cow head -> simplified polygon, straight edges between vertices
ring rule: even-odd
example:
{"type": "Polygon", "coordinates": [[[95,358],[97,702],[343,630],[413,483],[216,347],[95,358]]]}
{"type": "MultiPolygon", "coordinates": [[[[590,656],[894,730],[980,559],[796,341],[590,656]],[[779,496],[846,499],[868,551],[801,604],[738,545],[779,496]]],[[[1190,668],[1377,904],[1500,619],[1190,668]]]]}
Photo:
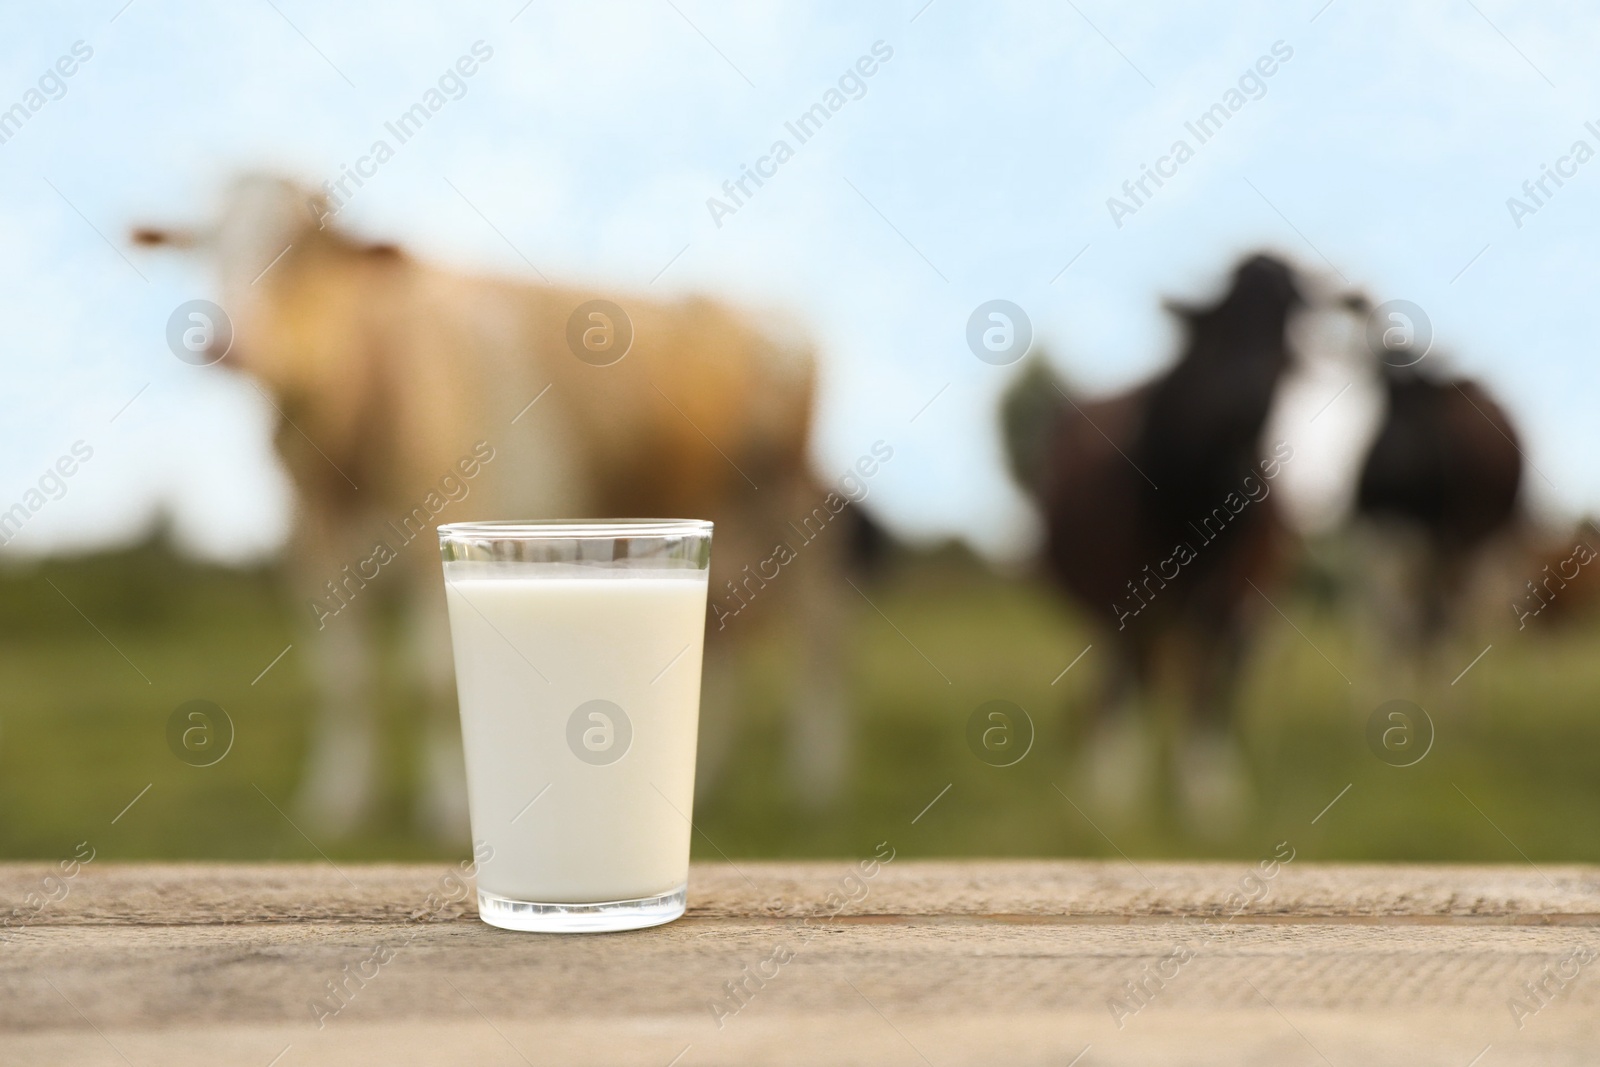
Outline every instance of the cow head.
{"type": "Polygon", "coordinates": [[[232,323],[232,344],[222,364],[253,378],[288,420],[303,428],[325,452],[347,453],[356,446],[351,412],[363,408],[371,381],[367,326],[370,320],[350,309],[370,311],[358,285],[364,268],[401,262],[398,251],[380,252],[329,225],[326,199],[304,186],[276,175],[246,174],[229,185],[220,215],[211,224],[190,228],[141,226],[132,231],[134,243],[195,251],[211,261],[220,287],[215,298],[232,323]]]}
{"type": "Polygon", "coordinates": [[[247,292],[280,255],[315,231],[320,231],[329,213],[325,196],[280,176],[254,172],[235,179],[224,196],[223,209],[216,222],[195,227],[139,226],[130,231],[133,243],[146,247],[163,246],[188,251],[197,251],[212,257],[220,270],[224,298],[237,297],[247,292]]]}
{"type": "Polygon", "coordinates": [[[1300,273],[1282,258],[1266,253],[1257,253],[1244,258],[1234,269],[1228,289],[1216,301],[1201,305],[1165,301],[1165,308],[1179,318],[1185,332],[1185,359],[1205,363],[1223,361],[1244,374],[1252,367],[1264,388],[1270,388],[1294,360],[1288,332],[1295,314],[1310,304],[1300,273]]]}
{"type": "Polygon", "coordinates": [[[202,255],[212,263],[219,285],[218,301],[232,322],[234,343],[227,356],[227,365],[250,373],[272,385],[281,387],[279,368],[261,363],[272,359],[257,342],[274,326],[271,294],[274,278],[290,272],[284,262],[315,247],[344,240],[324,224],[329,215],[325,196],[282,176],[250,172],[233,180],[222,199],[222,210],[213,222],[183,227],[142,225],[132,229],[130,237],[135,244],[147,247],[166,247],[202,255]]]}

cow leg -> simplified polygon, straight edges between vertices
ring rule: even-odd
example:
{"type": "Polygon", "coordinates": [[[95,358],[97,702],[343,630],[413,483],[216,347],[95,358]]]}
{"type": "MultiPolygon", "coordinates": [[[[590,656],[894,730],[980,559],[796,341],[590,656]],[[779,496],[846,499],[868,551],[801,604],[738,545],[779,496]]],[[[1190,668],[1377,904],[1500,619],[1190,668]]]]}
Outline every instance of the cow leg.
{"type": "MultiPolygon", "coordinates": [[[[784,719],[783,753],[791,791],[798,803],[811,808],[825,807],[839,796],[849,768],[849,715],[843,682],[841,631],[848,612],[840,591],[840,571],[824,540],[835,532],[830,530],[801,548],[797,559],[755,590],[751,607],[721,618],[725,633],[714,626],[707,638],[696,787],[698,799],[709,795],[723,775],[742,720],[737,651],[741,643],[747,643],[765,626],[774,626],[785,636],[785,647],[797,649],[784,719]],[[759,617],[745,616],[744,611],[759,612],[759,617]]],[[[712,602],[718,602],[718,589],[711,589],[712,602]]],[[[719,602],[726,607],[732,598],[723,596],[719,602]]]]}
{"type": "MultiPolygon", "coordinates": [[[[1465,663],[1479,651],[1470,647],[1474,629],[1472,585],[1475,576],[1472,555],[1466,550],[1436,545],[1428,561],[1424,640],[1416,655],[1416,669],[1420,677],[1434,682],[1456,676],[1456,663],[1465,663]]],[[[1418,684],[1415,699],[1425,701],[1436,698],[1442,703],[1461,690],[1446,686],[1418,684]],[[1429,689],[1442,694],[1435,698],[1429,689]]]]}
{"type": "Polygon", "coordinates": [[[377,734],[372,689],[373,650],[370,642],[369,597],[357,595],[334,615],[323,618],[322,630],[312,632],[305,640],[318,698],[310,733],[310,745],[305,771],[293,804],[303,822],[323,836],[347,836],[369,815],[375,791],[377,764],[377,734]]]}
{"type": "Polygon", "coordinates": [[[850,726],[842,669],[842,630],[848,614],[843,572],[851,516],[841,510],[809,535],[785,520],[786,515],[809,515],[826,499],[826,490],[803,481],[771,494],[761,505],[774,510],[753,513],[741,524],[718,534],[721,565],[715,564],[711,589],[712,633],[708,635],[700,767],[697,788],[702,796],[717,779],[742,716],[735,686],[734,651],[770,626],[783,636],[785,648],[796,650],[790,661],[793,674],[783,718],[783,757],[791,794],[802,806],[821,809],[840,795],[849,769],[850,726]]]}
{"type": "Polygon", "coordinates": [[[416,763],[420,776],[414,800],[414,819],[418,827],[435,840],[448,845],[465,845],[470,837],[464,757],[455,690],[451,639],[442,587],[430,571],[414,580],[407,599],[406,638],[415,679],[427,702],[416,763]]]}
{"type": "Polygon", "coordinates": [[[1234,724],[1236,689],[1247,641],[1241,627],[1233,623],[1212,624],[1193,628],[1186,643],[1188,656],[1182,665],[1185,690],[1185,719],[1180,725],[1179,743],[1174,747],[1173,779],[1177,787],[1180,816],[1196,833],[1209,838],[1225,838],[1236,830],[1250,808],[1251,794],[1246,761],[1234,724]]]}
{"type": "MultiPolygon", "coordinates": [[[[842,630],[847,613],[840,595],[840,552],[835,544],[822,545],[820,536],[815,549],[825,555],[800,561],[810,572],[796,575],[794,625],[800,627],[798,673],[787,712],[786,753],[789,777],[797,800],[807,808],[824,808],[839,797],[850,767],[850,725],[844,679],[842,630]]],[[[828,530],[823,536],[844,537],[846,530],[828,530]]]]}
{"type": "Polygon", "coordinates": [[[1112,637],[1103,644],[1109,650],[1098,696],[1092,708],[1085,739],[1075,765],[1074,778],[1087,784],[1091,804],[1097,811],[1113,819],[1125,821],[1133,816],[1148,796],[1153,779],[1151,727],[1139,707],[1140,700],[1149,690],[1151,650],[1142,642],[1112,637]]]}
{"type": "Polygon", "coordinates": [[[738,722],[739,688],[736,671],[737,661],[728,633],[707,633],[703,662],[695,787],[695,803],[701,803],[714,793],[726,774],[729,757],[735,746],[738,722]]]}
{"type": "Polygon", "coordinates": [[[1423,532],[1410,523],[1367,520],[1358,525],[1353,539],[1357,550],[1358,626],[1356,632],[1367,669],[1358,674],[1354,696],[1357,712],[1367,713],[1389,698],[1418,699],[1425,676],[1421,667],[1428,642],[1430,586],[1430,548],[1423,532]]]}
{"type": "MultiPolygon", "coordinates": [[[[749,647],[753,631],[759,629],[752,608],[729,586],[746,563],[753,567],[768,554],[757,550],[761,542],[752,536],[752,527],[759,528],[756,522],[748,518],[742,523],[719,524],[714,540],[703,657],[695,784],[695,802],[701,803],[714,794],[725,779],[746,718],[740,676],[741,650],[749,647]]],[[[755,595],[765,598],[758,588],[755,595]]]]}

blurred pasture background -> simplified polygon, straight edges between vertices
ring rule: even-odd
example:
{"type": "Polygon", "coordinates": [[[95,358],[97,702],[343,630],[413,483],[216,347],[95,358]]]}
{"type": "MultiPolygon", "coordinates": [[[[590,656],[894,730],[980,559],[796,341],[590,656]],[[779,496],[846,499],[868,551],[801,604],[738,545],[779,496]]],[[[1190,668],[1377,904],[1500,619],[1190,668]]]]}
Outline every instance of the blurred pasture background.
{"type": "Polygon", "coordinates": [[[757,323],[797,322],[817,347],[820,383],[808,463],[830,481],[880,438],[896,451],[858,505],[890,539],[839,621],[853,764],[836,795],[798,799],[786,772],[784,721],[801,652],[776,631],[742,647],[736,669],[744,685],[731,757],[697,804],[697,857],[855,854],[886,838],[911,855],[1262,856],[1286,838],[1308,859],[1600,861],[1600,667],[1593,567],[1561,590],[1561,609],[1520,629],[1507,595],[1479,596],[1416,679],[1396,688],[1375,656],[1362,554],[1348,522],[1354,470],[1383,410],[1375,368],[1359,337],[1311,332],[1277,392],[1271,433],[1298,448],[1277,496],[1301,540],[1246,655],[1237,722],[1253,799],[1242,819],[1198,834],[1161,782],[1116,819],[1086,798],[1084,717],[1107,667],[1097,614],[1044,579],[1039,516],[1008,475],[997,409],[1022,369],[977,359],[966,338],[972,309],[1000,296],[1027,309],[1037,350],[1080,398],[1123,390],[1167,366],[1183,338],[1161,299],[1212,300],[1244,252],[1271,247],[1300,268],[1310,290],[1413,301],[1427,312],[1439,364],[1483,382],[1518,427],[1529,537],[1506,566],[1513,590],[1570,551],[1576,521],[1600,507],[1592,289],[1600,167],[1528,190],[1590,133],[1600,13],[1579,5],[1428,2],[1393,11],[1349,3],[991,4],[796,5],[477,3],[450,8],[252,2],[232,7],[111,0],[0,14],[0,106],[26,109],[0,144],[0,363],[0,509],[22,500],[77,439],[95,453],[0,551],[0,857],[58,858],[86,837],[114,858],[419,858],[463,851],[419,830],[411,813],[426,695],[401,680],[412,653],[396,590],[377,583],[379,803],[357,832],[307,837],[284,815],[304,773],[318,693],[302,632],[308,609],[284,584],[283,552],[297,513],[295,481],[272,447],[283,414],[228,363],[196,368],[173,357],[165,332],[175,306],[220,294],[214,260],[135,249],[132,226],[214,222],[232,176],[261,169],[316,187],[337,177],[479,40],[494,56],[337,214],[339,231],[457,269],[672,300],[699,292],[754,310],[757,323]],[[732,216],[707,207],[879,41],[894,56],[732,216]],[[1292,56],[1132,215],[1110,206],[1187,128],[1281,44],[1292,56]],[[235,722],[235,746],[213,767],[187,766],[167,747],[168,716],[190,699],[214,700],[235,722]],[[1415,767],[1389,766],[1368,745],[1369,716],[1390,696],[1428,708],[1437,739],[1415,767]],[[968,716],[990,699],[1026,708],[1038,737],[1015,766],[986,766],[967,747],[968,716]],[[28,92],[81,40],[93,53],[29,104],[28,92]]]}
{"type": "MultiPolygon", "coordinates": [[[[1129,821],[1108,825],[1115,847],[1054,786],[1078,799],[1066,711],[1087,701],[1097,669],[1093,650],[1055,686],[1051,681],[1093,637],[1080,614],[1042,586],[995,574],[966,550],[951,548],[894,560],[873,600],[950,679],[950,685],[865,603],[850,617],[848,674],[858,718],[858,767],[842,796],[819,812],[796,804],[782,771],[780,716],[792,650],[768,640],[742,666],[754,686],[729,773],[697,807],[699,857],[847,855],[887,837],[912,855],[1129,856],[1253,856],[1281,839],[1319,860],[1600,861],[1600,780],[1595,773],[1600,666],[1592,652],[1600,624],[1590,618],[1549,633],[1503,629],[1493,651],[1455,688],[1442,676],[1417,696],[1437,724],[1435,749],[1415,767],[1395,768],[1375,759],[1364,735],[1375,700],[1344,685],[1321,655],[1288,625],[1268,625],[1248,673],[1242,715],[1259,803],[1251,816],[1221,839],[1196,837],[1157,797],[1129,821]],[[1030,712],[1039,732],[1032,752],[1012,767],[995,768],[975,760],[964,739],[971,710],[992,698],[1012,700],[1030,712]],[[1314,826],[1310,821],[1349,783],[1353,788],[1314,826]],[[913,825],[911,820],[948,785],[952,788],[913,825]]],[[[293,651],[254,687],[251,680],[293,637],[288,605],[271,570],[196,564],[156,541],[118,552],[48,562],[5,577],[0,675],[9,708],[0,742],[3,855],[26,857],[65,855],[90,831],[116,857],[315,858],[317,851],[256,790],[284,805],[300,773],[314,693],[293,651]],[[237,725],[234,751],[213,767],[188,767],[167,750],[166,722],[174,707],[199,693],[223,705],[237,725]],[[157,684],[148,685],[47,583],[65,591],[157,684]],[[152,787],[114,828],[108,821],[151,782],[152,787]]],[[[383,805],[365,833],[318,845],[337,858],[433,857],[455,852],[415,832],[407,804],[412,768],[397,742],[386,750],[383,805]]],[[[1308,567],[1287,604],[1307,637],[1350,672],[1362,666],[1339,585],[1327,572],[1308,567]]],[[[384,722],[394,731],[421,720],[419,694],[384,688],[384,722]]],[[[405,650],[391,638],[390,663],[405,650]]]]}

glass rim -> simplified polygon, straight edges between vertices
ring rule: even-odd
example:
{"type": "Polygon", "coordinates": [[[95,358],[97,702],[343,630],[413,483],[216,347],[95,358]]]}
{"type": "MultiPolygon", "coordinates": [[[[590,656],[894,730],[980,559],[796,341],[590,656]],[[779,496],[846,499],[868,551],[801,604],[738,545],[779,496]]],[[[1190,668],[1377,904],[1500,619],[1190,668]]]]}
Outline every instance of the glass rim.
{"type": "Polygon", "coordinates": [[[714,526],[711,520],[691,519],[625,518],[617,519],[496,520],[454,522],[440,525],[436,529],[441,542],[459,539],[547,540],[598,538],[660,537],[710,535],[714,526]]]}

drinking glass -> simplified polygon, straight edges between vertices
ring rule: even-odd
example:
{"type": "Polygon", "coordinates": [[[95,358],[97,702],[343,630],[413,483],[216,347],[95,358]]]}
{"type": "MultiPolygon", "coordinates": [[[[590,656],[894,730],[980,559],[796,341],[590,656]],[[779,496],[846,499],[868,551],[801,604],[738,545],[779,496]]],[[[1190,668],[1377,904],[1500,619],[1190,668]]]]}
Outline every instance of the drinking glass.
{"type": "Polygon", "coordinates": [[[640,519],[611,521],[465,522],[438,527],[456,671],[473,839],[487,857],[478,866],[479,916],[493,926],[526,931],[611,931],[669,923],[685,909],[711,529],[709,521],[640,519]]]}

